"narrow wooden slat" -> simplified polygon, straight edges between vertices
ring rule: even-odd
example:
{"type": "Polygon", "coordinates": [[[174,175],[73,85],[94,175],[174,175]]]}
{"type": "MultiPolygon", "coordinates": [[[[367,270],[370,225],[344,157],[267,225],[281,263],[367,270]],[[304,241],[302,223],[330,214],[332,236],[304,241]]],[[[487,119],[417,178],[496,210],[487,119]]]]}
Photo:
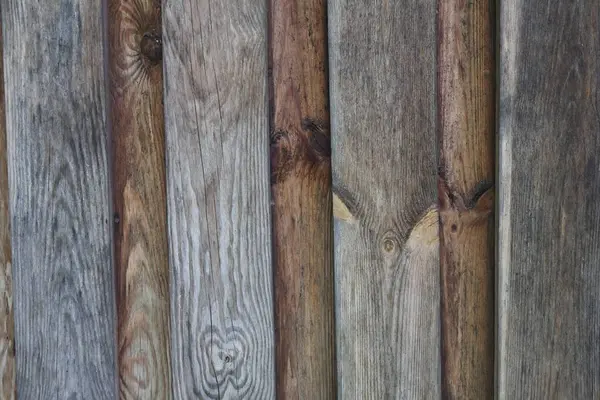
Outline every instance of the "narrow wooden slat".
{"type": "Polygon", "coordinates": [[[17,393],[20,399],[52,399],[56,398],[111,399],[116,398],[115,319],[111,246],[111,226],[105,104],[106,100],[103,48],[102,6],[100,2],[65,0],[46,2],[14,0],[1,0],[5,45],[6,116],[13,258],[17,393]]]}
{"type": "Polygon", "coordinates": [[[159,0],[110,0],[108,4],[109,44],[111,91],[111,107],[113,162],[113,189],[115,228],[115,267],[117,276],[118,354],[120,381],[120,399],[171,399],[171,383],[169,349],[169,276],[166,219],[165,157],[164,138],[161,21],[161,6],[159,0]]]}
{"type": "Polygon", "coordinates": [[[335,399],[335,349],[333,288],[330,149],[327,68],[326,2],[322,0],[271,0],[271,16],[270,21],[272,84],[273,95],[271,129],[271,168],[273,200],[276,352],[277,399],[335,399]]]}
{"type": "Polygon", "coordinates": [[[8,176],[7,167],[7,153],[4,96],[4,81],[2,57],[2,26],[0,21],[0,300],[0,393],[2,399],[10,400],[15,398],[15,370],[14,347],[14,324],[12,290],[12,274],[11,255],[8,176]]]}
{"type": "Polygon", "coordinates": [[[495,122],[494,115],[494,48],[492,40],[493,3],[488,0],[463,1],[459,0],[438,0],[438,124],[440,145],[440,179],[439,183],[440,217],[441,310],[442,316],[442,385],[443,399],[493,399],[494,365],[494,306],[493,199],[495,122]]]}
{"type": "Polygon", "coordinates": [[[598,292],[600,277],[600,117],[600,3],[594,0],[572,2],[507,0],[501,3],[500,15],[499,194],[498,292],[499,296],[498,366],[497,399],[600,399],[600,299],[598,292]]]}
{"type": "Polygon", "coordinates": [[[339,394],[343,399],[388,398],[434,399],[440,397],[439,270],[439,252],[436,179],[437,163],[435,124],[435,1],[377,1],[333,0],[329,3],[330,90],[332,134],[332,167],[333,171],[336,304],[339,394]]]}
{"type": "Polygon", "coordinates": [[[240,2],[229,0],[184,2],[168,0],[164,3],[163,16],[166,139],[167,145],[167,189],[171,282],[171,306],[173,390],[175,399],[273,399],[275,390],[271,250],[267,73],[267,1],[240,2]]]}

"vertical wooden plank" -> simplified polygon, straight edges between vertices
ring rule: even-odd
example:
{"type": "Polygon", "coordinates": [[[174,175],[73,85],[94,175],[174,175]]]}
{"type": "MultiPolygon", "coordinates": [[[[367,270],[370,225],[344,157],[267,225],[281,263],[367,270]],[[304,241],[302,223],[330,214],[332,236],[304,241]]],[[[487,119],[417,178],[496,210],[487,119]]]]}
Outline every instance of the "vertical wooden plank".
{"type": "Polygon", "coordinates": [[[165,108],[167,155],[167,187],[171,282],[172,363],[174,395],[176,399],[202,398],[229,399],[274,399],[274,357],[271,246],[267,72],[267,14],[266,1],[201,0],[193,2],[168,0],[164,3],[163,30],[165,58],[165,108]]]}
{"type": "Polygon", "coordinates": [[[328,106],[326,4],[324,0],[272,0],[270,9],[271,65],[272,71],[271,150],[271,169],[273,204],[276,350],[277,398],[335,399],[335,351],[332,246],[330,141],[328,106]]]}
{"type": "Polygon", "coordinates": [[[492,188],[495,171],[494,142],[495,138],[494,49],[492,39],[493,3],[488,0],[463,1],[459,0],[438,0],[438,123],[440,146],[440,172],[439,188],[440,210],[440,235],[442,358],[442,387],[443,399],[493,399],[494,365],[494,310],[493,195],[492,188]]]}
{"type": "Polygon", "coordinates": [[[121,399],[171,399],[171,384],[169,350],[169,275],[166,221],[165,157],[164,138],[162,59],[161,5],[159,0],[109,0],[108,11],[113,163],[113,189],[115,228],[115,264],[117,283],[118,336],[120,391],[121,399]]]}
{"type": "Polygon", "coordinates": [[[116,395],[115,334],[108,167],[105,105],[106,101],[103,44],[102,3],[79,0],[62,0],[49,2],[1,0],[5,45],[6,112],[14,282],[14,303],[17,369],[17,393],[22,399],[53,398],[115,399],[116,395]]]}
{"type": "Polygon", "coordinates": [[[439,252],[436,179],[437,163],[435,124],[435,1],[376,1],[332,0],[329,5],[331,122],[332,126],[332,167],[333,171],[336,296],[339,395],[343,398],[399,398],[432,399],[440,396],[439,271],[439,252]]]}
{"type": "Polygon", "coordinates": [[[498,250],[499,278],[498,399],[600,399],[600,298],[598,294],[600,271],[600,131],[600,3],[593,0],[570,1],[508,0],[501,3],[500,17],[499,192],[499,237],[498,250]]]}
{"type": "Polygon", "coordinates": [[[2,399],[11,400],[15,398],[15,370],[14,347],[14,324],[12,290],[12,276],[9,205],[9,192],[7,164],[7,149],[4,99],[4,81],[2,56],[3,52],[2,27],[0,19],[0,393],[2,399]]]}

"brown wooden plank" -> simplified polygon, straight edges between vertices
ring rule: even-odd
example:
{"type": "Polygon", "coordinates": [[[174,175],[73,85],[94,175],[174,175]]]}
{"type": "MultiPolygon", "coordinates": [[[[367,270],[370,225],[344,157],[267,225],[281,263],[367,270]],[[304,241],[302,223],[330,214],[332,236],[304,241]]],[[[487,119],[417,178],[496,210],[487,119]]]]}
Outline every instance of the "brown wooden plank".
{"type": "Polygon", "coordinates": [[[437,152],[435,128],[435,42],[436,1],[332,0],[329,4],[329,51],[334,207],[335,269],[339,396],[344,399],[389,399],[393,398],[434,399],[440,397],[439,272],[439,252],[437,204],[437,152]]]}
{"type": "Polygon", "coordinates": [[[106,87],[104,63],[103,7],[101,3],[82,0],[62,0],[47,2],[27,0],[1,0],[4,35],[4,65],[12,246],[14,302],[17,394],[22,399],[115,399],[117,395],[116,378],[114,281],[112,259],[108,143],[106,121],[106,87]]]}
{"type": "Polygon", "coordinates": [[[163,6],[163,18],[168,213],[171,284],[171,346],[174,399],[274,399],[275,391],[271,219],[270,204],[267,62],[267,1],[203,0],[186,2],[166,0],[163,6]]]}
{"type": "Polygon", "coordinates": [[[598,291],[600,280],[600,83],[600,3],[595,0],[582,0],[576,2],[506,0],[500,6],[499,194],[498,293],[499,315],[497,399],[600,399],[600,298],[598,291]]]}
{"type": "Polygon", "coordinates": [[[171,399],[171,384],[169,350],[169,275],[166,218],[165,157],[163,105],[161,8],[159,0],[110,0],[108,17],[111,96],[111,108],[113,163],[113,190],[115,234],[115,264],[117,281],[118,353],[120,383],[120,399],[171,399]]]}
{"type": "Polygon", "coordinates": [[[494,4],[488,0],[438,0],[438,124],[440,144],[440,174],[439,187],[440,209],[440,243],[442,338],[442,398],[480,400],[493,398],[494,366],[494,302],[493,201],[495,121],[494,72],[494,49],[492,38],[494,4]]]}
{"type": "Polygon", "coordinates": [[[12,278],[9,204],[6,131],[4,99],[4,81],[2,57],[2,25],[0,20],[0,393],[2,399],[10,400],[15,398],[15,371],[14,348],[14,321],[13,317],[12,278]]]}
{"type": "Polygon", "coordinates": [[[283,399],[334,399],[336,394],[332,245],[330,142],[329,127],[327,61],[326,2],[322,0],[271,0],[270,21],[272,86],[271,149],[273,216],[277,397],[283,399]]]}

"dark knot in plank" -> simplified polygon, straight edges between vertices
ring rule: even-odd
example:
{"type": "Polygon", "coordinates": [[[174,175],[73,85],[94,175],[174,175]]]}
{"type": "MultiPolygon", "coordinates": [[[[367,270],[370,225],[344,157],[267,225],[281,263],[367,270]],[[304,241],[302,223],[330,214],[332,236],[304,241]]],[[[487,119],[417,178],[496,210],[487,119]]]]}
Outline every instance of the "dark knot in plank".
{"type": "Polygon", "coordinates": [[[299,127],[290,130],[280,129],[275,130],[271,135],[271,150],[272,184],[284,181],[292,172],[297,176],[308,176],[317,172],[315,169],[323,171],[323,167],[328,165],[331,152],[328,123],[326,121],[316,120],[312,118],[303,118],[299,127]]]}
{"type": "Polygon", "coordinates": [[[302,129],[305,131],[310,132],[309,141],[309,148],[316,157],[321,158],[329,158],[331,154],[331,149],[328,126],[325,122],[316,120],[309,118],[304,118],[302,121],[302,129]]]}
{"type": "Polygon", "coordinates": [[[150,61],[155,64],[159,63],[162,59],[162,38],[160,34],[155,31],[149,31],[144,34],[141,40],[140,45],[140,49],[142,54],[150,61]]]}

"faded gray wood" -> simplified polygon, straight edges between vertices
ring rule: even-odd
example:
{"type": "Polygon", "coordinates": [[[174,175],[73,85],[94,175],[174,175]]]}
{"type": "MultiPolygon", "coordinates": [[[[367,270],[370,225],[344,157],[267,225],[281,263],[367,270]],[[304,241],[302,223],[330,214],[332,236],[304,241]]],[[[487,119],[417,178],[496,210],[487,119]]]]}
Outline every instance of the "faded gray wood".
{"type": "Polygon", "coordinates": [[[114,288],[111,257],[109,196],[103,55],[102,3],[79,0],[63,0],[48,2],[13,0],[1,0],[5,44],[4,49],[7,135],[14,280],[14,306],[17,370],[17,391],[19,399],[114,399],[116,395],[114,288]]]}
{"type": "Polygon", "coordinates": [[[509,0],[502,3],[500,19],[499,190],[498,284],[499,308],[497,399],[600,399],[600,297],[597,292],[600,282],[600,85],[600,3],[594,0],[565,1],[509,0]]]}
{"type": "Polygon", "coordinates": [[[272,292],[269,154],[266,36],[266,0],[240,2],[231,0],[184,2],[168,0],[163,4],[163,20],[166,142],[167,146],[167,192],[171,281],[171,346],[174,398],[274,399],[274,353],[272,292]]]}
{"type": "Polygon", "coordinates": [[[438,216],[435,206],[437,198],[437,158],[435,124],[435,1],[377,1],[332,0],[329,4],[330,97],[331,101],[334,210],[337,340],[339,394],[342,399],[389,399],[394,398],[431,399],[440,397],[439,272],[438,216]]]}

